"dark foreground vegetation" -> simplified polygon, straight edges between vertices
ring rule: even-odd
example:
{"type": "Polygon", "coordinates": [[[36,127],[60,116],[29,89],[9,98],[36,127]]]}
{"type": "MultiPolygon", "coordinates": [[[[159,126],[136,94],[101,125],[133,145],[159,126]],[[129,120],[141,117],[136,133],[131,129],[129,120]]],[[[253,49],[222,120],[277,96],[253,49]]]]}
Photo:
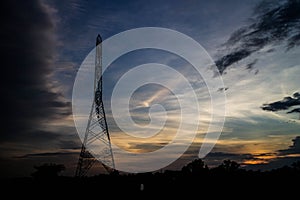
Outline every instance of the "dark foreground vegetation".
{"type": "Polygon", "coordinates": [[[44,195],[65,194],[72,196],[89,196],[107,194],[111,196],[115,196],[128,194],[149,195],[167,194],[173,196],[179,194],[191,195],[199,193],[199,195],[206,193],[212,197],[221,195],[226,193],[229,195],[234,195],[241,192],[244,196],[267,194],[271,196],[284,193],[286,198],[299,190],[300,174],[300,161],[296,162],[292,166],[287,166],[269,171],[254,171],[242,169],[239,164],[233,161],[226,160],[219,166],[215,168],[208,168],[202,160],[198,159],[183,167],[181,171],[169,171],[149,173],[133,174],[120,174],[116,171],[113,171],[109,174],[104,174],[88,177],[73,177],[59,176],[59,173],[65,169],[63,165],[51,164],[46,164],[35,167],[35,171],[30,178],[22,178],[5,180],[5,185],[2,189],[6,188],[11,189],[13,188],[22,193],[15,193],[23,195],[33,193],[40,192],[44,195]]]}

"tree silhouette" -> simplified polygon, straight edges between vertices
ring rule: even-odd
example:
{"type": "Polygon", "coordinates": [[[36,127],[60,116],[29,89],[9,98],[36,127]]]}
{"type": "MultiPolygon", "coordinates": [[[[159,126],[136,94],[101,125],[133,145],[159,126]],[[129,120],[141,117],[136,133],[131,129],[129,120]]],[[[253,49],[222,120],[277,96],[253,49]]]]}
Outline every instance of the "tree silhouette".
{"type": "Polygon", "coordinates": [[[217,169],[225,172],[235,172],[239,170],[240,166],[240,164],[236,163],[238,162],[232,161],[228,159],[229,160],[224,160],[222,164],[217,167],[217,169]]]}
{"type": "Polygon", "coordinates": [[[203,161],[200,159],[195,159],[195,160],[188,164],[182,168],[182,172],[187,173],[202,173],[206,171],[208,171],[208,169],[207,165],[205,165],[204,161],[203,161]]]}
{"type": "Polygon", "coordinates": [[[58,177],[58,174],[64,170],[65,170],[65,166],[61,164],[47,163],[44,164],[39,166],[35,166],[33,167],[37,170],[31,174],[34,178],[39,179],[50,178],[54,178],[58,177]]]}

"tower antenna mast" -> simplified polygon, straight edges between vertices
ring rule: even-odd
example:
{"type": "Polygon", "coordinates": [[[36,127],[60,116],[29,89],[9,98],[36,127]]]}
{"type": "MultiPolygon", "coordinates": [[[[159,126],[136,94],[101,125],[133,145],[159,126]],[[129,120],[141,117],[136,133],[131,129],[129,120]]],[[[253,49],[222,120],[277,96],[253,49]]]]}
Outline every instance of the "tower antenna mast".
{"type": "Polygon", "coordinates": [[[103,88],[102,81],[102,39],[99,33],[96,39],[95,71],[94,82],[93,98],[92,105],[88,121],[84,138],[82,145],[80,154],[75,174],[76,177],[81,177],[85,176],[89,170],[97,160],[101,160],[102,164],[106,170],[115,168],[114,158],[111,146],[111,142],[106,119],[103,100],[102,95],[103,88]],[[97,153],[93,151],[93,154],[88,150],[91,145],[96,145],[101,148],[97,149],[97,153]]]}

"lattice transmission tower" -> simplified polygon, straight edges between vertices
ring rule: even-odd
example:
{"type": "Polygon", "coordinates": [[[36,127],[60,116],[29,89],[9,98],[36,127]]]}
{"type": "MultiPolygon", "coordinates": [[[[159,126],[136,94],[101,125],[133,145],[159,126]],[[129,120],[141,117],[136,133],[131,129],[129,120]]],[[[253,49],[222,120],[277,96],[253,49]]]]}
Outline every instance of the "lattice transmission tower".
{"type": "Polygon", "coordinates": [[[114,160],[108,128],[105,113],[102,95],[103,86],[102,85],[102,37],[98,34],[96,41],[95,69],[94,84],[94,96],[85,134],[76,170],[75,176],[80,177],[85,176],[89,170],[97,160],[101,160],[102,164],[107,170],[115,168],[114,160]],[[97,145],[97,152],[94,152],[95,147],[93,150],[93,154],[88,150],[93,145],[97,145]]]}

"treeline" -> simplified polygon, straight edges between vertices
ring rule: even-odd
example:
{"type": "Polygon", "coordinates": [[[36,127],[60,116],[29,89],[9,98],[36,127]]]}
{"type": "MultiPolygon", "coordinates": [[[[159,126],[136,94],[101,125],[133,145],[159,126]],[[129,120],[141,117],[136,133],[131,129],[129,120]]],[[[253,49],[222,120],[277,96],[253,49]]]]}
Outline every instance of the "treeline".
{"type": "Polygon", "coordinates": [[[62,165],[52,164],[45,164],[40,166],[36,166],[31,178],[17,179],[11,180],[8,185],[36,188],[40,190],[47,190],[48,187],[52,190],[62,192],[75,192],[88,190],[89,191],[115,191],[111,195],[116,195],[120,192],[125,193],[129,193],[136,192],[141,194],[145,194],[154,192],[163,193],[199,192],[204,192],[207,190],[217,189],[216,194],[220,191],[228,191],[232,192],[237,191],[252,191],[262,193],[266,192],[268,187],[273,192],[285,191],[286,187],[290,190],[298,188],[300,177],[300,161],[294,163],[290,166],[286,166],[268,171],[256,171],[243,169],[237,162],[229,160],[224,160],[222,164],[214,168],[210,168],[200,159],[196,159],[182,168],[180,171],[170,171],[168,170],[161,172],[130,174],[122,174],[117,171],[113,171],[109,174],[103,174],[87,177],[72,177],[60,176],[60,173],[66,168],[62,165]]]}
{"type": "MultiPolygon", "coordinates": [[[[91,179],[96,178],[100,176],[106,176],[110,177],[123,176],[123,177],[130,176],[165,176],[171,176],[175,178],[179,176],[190,176],[188,175],[196,176],[200,175],[202,176],[207,175],[211,176],[234,175],[249,175],[247,176],[260,175],[264,176],[283,175],[285,176],[290,175],[298,175],[300,172],[300,161],[295,162],[290,166],[283,166],[283,167],[267,171],[261,171],[259,170],[255,171],[251,170],[247,170],[241,167],[239,163],[229,160],[224,160],[219,166],[212,168],[208,167],[202,159],[196,159],[190,163],[186,165],[179,171],[174,171],[166,170],[162,172],[156,172],[136,174],[128,174],[120,173],[115,170],[111,170],[108,175],[98,175],[87,177],[75,177],[78,179],[91,179]]],[[[61,172],[65,170],[65,166],[61,164],[48,163],[38,166],[34,166],[35,171],[31,175],[35,180],[44,179],[59,178],[61,172]]]]}

